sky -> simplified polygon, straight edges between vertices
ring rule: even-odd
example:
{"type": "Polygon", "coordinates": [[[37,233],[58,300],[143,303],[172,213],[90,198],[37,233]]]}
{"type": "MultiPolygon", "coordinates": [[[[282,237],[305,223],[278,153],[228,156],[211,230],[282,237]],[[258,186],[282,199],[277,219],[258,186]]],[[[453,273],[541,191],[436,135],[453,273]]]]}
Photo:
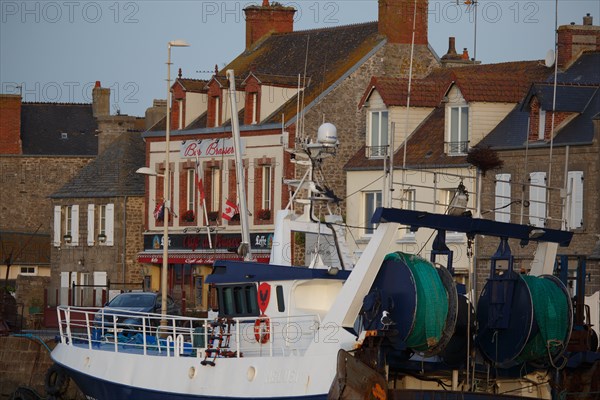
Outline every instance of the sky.
{"type": "MultiPolygon", "coordinates": [[[[180,67],[185,78],[209,79],[216,65],[222,68],[245,49],[245,32],[244,7],[263,1],[197,1],[160,0],[130,1],[103,0],[87,1],[62,0],[0,0],[0,93],[21,94],[25,102],[91,103],[91,90],[97,80],[110,89],[112,113],[142,116],[154,99],[165,99],[167,94],[167,42],[178,39],[188,41],[190,48],[172,48],[171,80],[175,78],[180,67]]],[[[440,57],[447,52],[449,36],[455,36],[457,52],[467,48],[471,56],[484,63],[524,60],[544,60],[549,50],[554,48],[555,15],[559,25],[581,24],[583,16],[590,12],[597,26],[600,21],[600,0],[479,0],[475,19],[473,8],[455,0],[429,0],[429,43],[440,57]]],[[[301,30],[337,26],[377,20],[377,0],[297,0],[279,2],[296,8],[294,30],[301,30]]]]}

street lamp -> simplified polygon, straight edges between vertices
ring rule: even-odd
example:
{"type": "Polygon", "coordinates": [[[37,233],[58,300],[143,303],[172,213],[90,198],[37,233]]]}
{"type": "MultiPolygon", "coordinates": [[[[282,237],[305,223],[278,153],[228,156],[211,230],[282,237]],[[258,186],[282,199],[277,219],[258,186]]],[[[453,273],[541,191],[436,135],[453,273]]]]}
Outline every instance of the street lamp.
{"type": "MultiPolygon", "coordinates": [[[[189,47],[188,43],[182,40],[168,41],[167,78],[166,124],[165,131],[165,163],[164,178],[163,199],[164,203],[163,238],[163,255],[161,277],[161,326],[166,325],[167,304],[168,290],[167,292],[168,264],[168,255],[169,239],[168,235],[170,200],[170,162],[169,158],[170,154],[170,111],[171,89],[170,66],[171,68],[171,47],[189,47]]],[[[162,176],[155,171],[147,167],[142,167],[135,172],[152,176],[162,176]]]]}

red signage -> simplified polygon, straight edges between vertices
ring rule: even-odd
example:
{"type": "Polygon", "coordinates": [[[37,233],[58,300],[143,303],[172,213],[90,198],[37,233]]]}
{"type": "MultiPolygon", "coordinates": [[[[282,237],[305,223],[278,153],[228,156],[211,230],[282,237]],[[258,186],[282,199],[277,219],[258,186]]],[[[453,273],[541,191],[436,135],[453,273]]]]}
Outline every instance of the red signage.
{"type": "Polygon", "coordinates": [[[264,315],[269,303],[270,298],[270,294],[271,288],[270,284],[264,282],[259,285],[258,290],[258,304],[261,315],[264,315]]]}

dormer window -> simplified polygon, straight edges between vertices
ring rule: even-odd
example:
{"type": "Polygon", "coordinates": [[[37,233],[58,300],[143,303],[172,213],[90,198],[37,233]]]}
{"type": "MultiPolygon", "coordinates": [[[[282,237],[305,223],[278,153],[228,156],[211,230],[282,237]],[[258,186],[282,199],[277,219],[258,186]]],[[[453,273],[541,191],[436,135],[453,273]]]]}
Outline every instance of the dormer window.
{"type": "Polygon", "coordinates": [[[367,137],[367,158],[382,158],[387,156],[389,144],[388,125],[388,110],[380,110],[378,111],[371,111],[368,113],[367,130],[368,128],[367,137]]]}
{"type": "Polygon", "coordinates": [[[468,105],[449,105],[447,111],[447,132],[446,153],[450,155],[463,155],[468,152],[469,136],[468,128],[469,116],[469,109],[468,105]]]}

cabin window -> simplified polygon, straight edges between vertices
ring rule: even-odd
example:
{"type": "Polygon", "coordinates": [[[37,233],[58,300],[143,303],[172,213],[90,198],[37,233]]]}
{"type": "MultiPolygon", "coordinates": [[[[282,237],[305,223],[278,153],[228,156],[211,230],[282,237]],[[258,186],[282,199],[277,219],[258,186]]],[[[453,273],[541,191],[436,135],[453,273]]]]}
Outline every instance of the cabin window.
{"type": "Polygon", "coordinates": [[[529,199],[529,214],[530,224],[536,227],[544,227],[546,219],[546,172],[531,172],[529,178],[530,182],[529,199]]]}
{"type": "Polygon", "coordinates": [[[389,143],[388,134],[388,113],[387,109],[382,111],[369,111],[367,124],[368,128],[367,158],[381,158],[386,156],[389,143]]]}
{"type": "Polygon", "coordinates": [[[469,110],[468,106],[464,105],[462,106],[452,106],[448,108],[448,140],[446,148],[446,153],[450,155],[462,155],[467,153],[469,140],[468,128],[469,110]]]}
{"type": "Polygon", "coordinates": [[[511,202],[511,188],[510,184],[511,174],[496,174],[495,185],[495,220],[499,222],[503,222],[507,223],[510,222],[511,202]]]}
{"type": "Polygon", "coordinates": [[[382,201],[382,195],[381,191],[374,191],[372,192],[364,192],[364,220],[365,234],[369,235],[374,233],[374,232],[377,227],[378,226],[370,221],[376,208],[381,207],[382,201]]]}
{"type": "Polygon", "coordinates": [[[583,227],[583,186],[584,178],[583,171],[568,171],[567,202],[567,210],[566,214],[567,222],[567,229],[571,230],[583,227]]]}
{"type": "Polygon", "coordinates": [[[285,302],[284,297],[283,288],[281,285],[277,285],[279,286],[276,286],[276,294],[278,310],[280,312],[284,312],[285,310],[285,302]]]}
{"type": "Polygon", "coordinates": [[[231,317],[255,316],[259,315],[258,309],[257,290],[255,284],[249,284],[245,285],[230,285],[216,286],[220,313],[220,316],[231,317]]]}

